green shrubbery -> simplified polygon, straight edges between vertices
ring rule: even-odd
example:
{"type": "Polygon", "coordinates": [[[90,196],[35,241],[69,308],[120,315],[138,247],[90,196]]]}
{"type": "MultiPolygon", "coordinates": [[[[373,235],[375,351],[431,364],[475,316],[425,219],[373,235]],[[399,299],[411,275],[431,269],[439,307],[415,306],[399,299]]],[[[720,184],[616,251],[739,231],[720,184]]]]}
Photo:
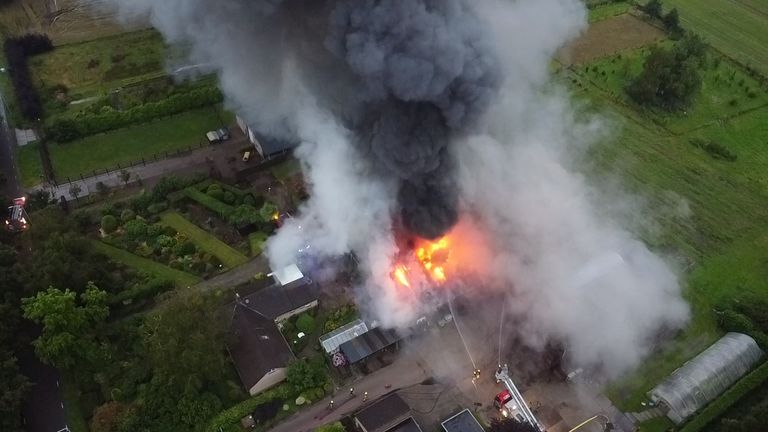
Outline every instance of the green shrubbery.
{"type": "Polygon", "coordinates": [[[696,138],[688,140],[692,145],[705,151],[713,158],[732,162],[737,160],[737,155],[722,144],[715,141],[696,138]]]}
{"type": "Polygon", "coordinates": [[[766,362],[739,381],[713,402],[708,405],[695,417],[682,428],[680,432],[697,432],[703,430],[706,426],[726,412],[726,411],[748,393],[758,387],[768,379],[768,362],[766,362]]]}
{"type": "Polygon", "coordinates": [[[315,331],[316,327],[315,319],[310,315],[306,313],[302,313],[298,318],[296,322],[296,328],[301,332],[303,332],[308,335],[315,331]]]}
{"type": "Polygon", "coordinates": [[[143,284],[138,284],[128,289],[111,296],[107,302],[111,305],[118,305],[128,301],[135,302],[148,299],[160,293],[173,288],[173,282],[171,281],[157,279],[153,279],[148,282],[143,284]]]}
{"type": "Polygon", "coordinates": [[[214,198],[206,193],[204,193],[193,187],[189,187],[185,189],[185,195],[189,198],[216,213],[220,217],[224,219],[234,210],[232,206],[226,204],[214,198]]]}
{"type": "Polygon", "coordinates": [[[62,117],[54,120],[45,126],[45,134],[51,140],[62,143],[124,127],[145,122],[221,102],[222,95],[218,88],[214,86],[195,88],[187,93],[175,94],[161,101],[148,103],[130,108],[124,111],[117,111],[108,106],[104,106],[98,113],[81,112],[72,117],[62,117]]]}
{"type": "Polygon", "coordinates": [[[324,324],[323,332],[326,333],[330,332],[356,319],[358,315],[356,307],[352,302],[348,304],[344,305],[330,313],[324,324]]]}
{"type": "Polygon", "coordinates": [[[101,220],[101,226],[102,230],[106,233],[112,233],[117,229],[118,225],[117,219],[111,215],[104,215],[101,220]]]}

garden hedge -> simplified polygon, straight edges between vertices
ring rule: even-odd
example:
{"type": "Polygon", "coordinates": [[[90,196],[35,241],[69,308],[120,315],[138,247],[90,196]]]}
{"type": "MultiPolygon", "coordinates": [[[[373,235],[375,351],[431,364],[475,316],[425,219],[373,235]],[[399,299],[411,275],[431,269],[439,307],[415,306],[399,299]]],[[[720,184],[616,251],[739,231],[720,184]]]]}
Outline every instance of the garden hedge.
{"type": "Polygon", "coordinates": [[[222,202],[193,187],[189,187],[185,189],[185,195],[189,198],[204,206],[214,212],[225,220],[228,216],[235,208],[222,202]]]}
{"type": "Polygon", "coordinates": [[[732,406],[748,393],[758,387],[768,379],[768,360],[740,380],[714,401],[709,404],[681,429],[680,432],[697,432],[702,430],[709,424],[724,414],[732,406]]]}
{"type": "Polygon", "coordinates": [[[229,425],[236,424],[244,417],[250,414],[260,405],[267,402],[275,400],[287,400],[297,396],[290,385],[286,384],[280,384],[282,385],[266,391],[258,395],[245,400],[236,405],[225,410],[215,417],[210,423],[207,430],[211,432],[219,432],[220,428],[227,428],[229,425]]]}
{"type": "Polygon", "coordinates": [[[81,112],[74,116],[57,118],[45,126],[45,133],[47,137],[54,141],[62,143],[132,125],[151,121],[161,117],[165,117],[193,109],[208,106],[222,101],[223,97],[219,89],[213,86],[209,86],[191,90],[186,93],[177,94],[157,102],[152,102],[136,106],[123,111],[118,111],[108,106],[102,108],[99,113],[93,113],[81,112]]]}

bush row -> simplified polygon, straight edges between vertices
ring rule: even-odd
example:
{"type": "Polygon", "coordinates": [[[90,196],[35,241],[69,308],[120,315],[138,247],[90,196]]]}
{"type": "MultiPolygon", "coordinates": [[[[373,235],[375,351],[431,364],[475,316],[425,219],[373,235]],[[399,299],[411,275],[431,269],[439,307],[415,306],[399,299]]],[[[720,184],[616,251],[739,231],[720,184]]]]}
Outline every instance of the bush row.
{"type": "Polygon", "coordinates": [[[173,288],[173,282],[171,281],[159,279],[153,279],[146,283],[138,285],[113,295],[109,300],[109,306],[115,306],[127,301],[135,302],[148,299],[155,296],[160,293],[173,288]]]}
{"type": "Polygon", "coordinates": [[[722,415],[732,406],[744,396],[768,380],[768,362],[766,362],[740,380],[717,399],[708,405],[695,417],[682,428],[679,432],[697,432],[702,430],[713,421],[722,415]]]}
{"type": "Polygon", "coordinates": [[[7,58],[9,74],[14,87],[15,95],[23,116],[30,121],[35,121],[43,116],[43,110],[39,95],[33,83],[27,59],[31,56],[44,53],[53,50],[53,45],[51,41],[46,35],[38,34],[27,34],[22,36],[9,38],[4,42],[4,51],[7,58]]]}
{"type": "Polygon", "coordinates": [[[54,141],[62,143],[132,125],[147,122],[155,119],[214,104],[222,101],[223,97],[218,88],[213,86],[192,89],[188,93],[176,94],[157,102],[151,102],[133,107],[123,111],[118,111],[108,106],[102,108],[99,113],[92,113],[82,112],[72,117],[64,117],[58,118],[46,125],[45,130],[47,137],[54,141]]]}
{"type": "Polygon", "coordinates": [[[235,209],[231,206],[226,204],[193,187],[189,187],[185,189],[185,195],[194,201],[204,206],[215,213],[222,218],[226,220],[228,215],[235,209]]]}
{"type": "Polygon", "coordinates": [[[289,384],[282,384],[282,385],[266,391],[254,397],[252,397],[222,412],[211,421],[206,430],[213,432],[219,432],[220,428],[225,428],[232,424],[236,424],[244,417],[252,413],[259,406],[265,403],[276,400],[286,400],[296,396],[297,394],[289,384]]]}

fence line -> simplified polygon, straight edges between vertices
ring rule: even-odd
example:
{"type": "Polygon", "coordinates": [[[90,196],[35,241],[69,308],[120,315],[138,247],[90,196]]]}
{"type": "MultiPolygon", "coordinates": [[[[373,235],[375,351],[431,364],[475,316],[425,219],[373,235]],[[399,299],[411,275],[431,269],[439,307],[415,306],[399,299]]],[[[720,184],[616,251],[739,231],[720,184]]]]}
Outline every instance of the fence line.
{"type": "Polygon", "coordinates": [[[196,150],[210,145],[204,141],[200,141],[194,146],[190,145],[184,148],[169,152],[169,151],[159,152],[147,157],[122,163],[118,162],[117,165],[110,168],[103,168],[95,169],[87,173],[80,173],[77,177],[73,178],[67,176],[65,181],[60,183],[55,180],[52,182],[55,187],[66,184],[70,184],[77,181],[83,181],[89,178],[105,175],[138,166],[145,166],[152,163],[189,154],[196,150]]]}

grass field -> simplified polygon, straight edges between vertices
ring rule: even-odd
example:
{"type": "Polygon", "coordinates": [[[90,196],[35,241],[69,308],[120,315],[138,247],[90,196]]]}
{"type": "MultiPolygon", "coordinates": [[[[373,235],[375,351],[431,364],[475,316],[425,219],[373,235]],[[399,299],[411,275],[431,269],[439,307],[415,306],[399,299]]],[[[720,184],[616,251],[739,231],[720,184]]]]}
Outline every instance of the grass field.
{"type": "Polygon", "coordinates": [[[127,251],[113,247],[100,241],[92,241],[93,247],[96,251],[105,255],[115,261],[121,263],[152,275],[158,278],[173,281],[177,287],[186,287],[194,285],[201,281],[199,278],[183,271],[177,270],[151,260],[146,259],[133,254],[127,251]]]}
{"type": "Polygon", "coordinates": [[[59,46],[51,52],[30,58],[29,64],[38,83],[44,88],[59,84],[66,86],[72,93],[84,96],[97,91],[105,91],[118,86],[125,80],[134,81],[164,73],[166,50],[161,34],[153,30],[143,30],[134,32],[125,33],[84,42],[59,46]]]}
{"type": "Polygon", "coordinates": [[[246,263],[248,258],[207,232],[186,219],[180,214],[173,212],[169,212],[162,215],[161,219],[162,223],[171,227],[187,235],[189,239],[193,242],[200,248],[216,257],[227,267],[231,269],[246,263]]]}
{"type": "Polygon", "coordinates": [[[664,0],[665,9],[675,7],[679,10],[681,21],[684,27],[701,35],[717,49],[745,64],[750,65],[764,74],[768,74],[768,20],[768,3],[760,0],[664,0]]]}
{"type": "Polygon", "coordinates": [[[611,3],[589,8],[588,20],[591,23],[614,17],[629,12],[632,8],[631,4],[624,2],[617,3],[611,3]]]}
{"type": "MultiPolygon", "coordinates": [[[[585,88],[576,97],[591,101],[596,110],[605,114],[616,127],[617,134],[593,149],[596,173],[623,177],[626,188],[647,198],[648,215],[655,215],[660,230],[643,238],[655,249],[678,259],[685,274],[685,295],[694,310],[692,321],[684,333],[664,347],[661,352],[646,360],[636,373],[611,387],[608,395],[623,410],[639,410],[646,392],[667,375],[720,336],[713,310],[722,300],[746,291],[767,295],[764,284],[768,268],[768,225],[759,222],[768,217],[768,159],[765,146],[768,141],[768,106],[732,117],[726,107],[718,108],[712,98],[717,95],[727,95],[729,91],[715,89],[705,85],[703,96],[697,99],[686,120],[667,119],[669,124],[684,129],[704,122],[704,126],[688,132],[673,133],[651,121],[658,115],[633,109],[622,100],[604,89],[604,84],[594,85],[580,74],[576,77],[585,88]],[[693,137],[720,140],[739,156],[735,162],[716,160],[688,142],[693,137]],[[676,216],[667,210],[683,202],[690,210],[690,216],[676,216]],[[721,108],[727,117],[720,117],[721,108]]],[[[657,430],[652,424],[642,430],[657,430]]],[[[620,78],[610,78],[618,83],[620,78]]]]}
{"type": "MultiPolygon", "coordinates": [[[[763,86],[732,61],[712,51],[706,64],[700,71],[702,75],[702,87],[691,107],[683,112],[673,114],[652,110],[646,113],[651,119],[677,133],[682,133],[738,115],[742,113],[768,104],[768,95],[763,86]]],[[[631,103],[624,89],[629,81],[640,73],[644,60],[650,51],[649,47],[630,50],[592,62],[577,69],[580,75],[605,91],[615,98],[631,103]]],[[[670,45],[667,41],[664,45],[670,45]]]]}
{"type": "MultiPolygon", "coordinates": [[[[153,154],[161,154],[166,151],[171,152],[197,146],[203,141],[205,132],[222,126],[217,111],[212,106],[190,111],[174,116],[157,120],[152,122],[89,137],[64,144],[50,144],[49,148],[54,169],[58,179],[74,178],[82,174],[87,175],[94,170],[107,168],[114,169],[118,163],[124,164],[144,158],[151,158],[153,154]]],[[[225,121],[228,117],[222,113],[222,117],[225,121]]]]}
{"type": "Polygon", "coordinates": [[[32,187],[40,183],[43,179],[43,171],[39,153],[38,145],[35,143],[31,143],[25,146],[16,147],[16,163],[20,174],[22,186],[26,188],[32,187]]]}

